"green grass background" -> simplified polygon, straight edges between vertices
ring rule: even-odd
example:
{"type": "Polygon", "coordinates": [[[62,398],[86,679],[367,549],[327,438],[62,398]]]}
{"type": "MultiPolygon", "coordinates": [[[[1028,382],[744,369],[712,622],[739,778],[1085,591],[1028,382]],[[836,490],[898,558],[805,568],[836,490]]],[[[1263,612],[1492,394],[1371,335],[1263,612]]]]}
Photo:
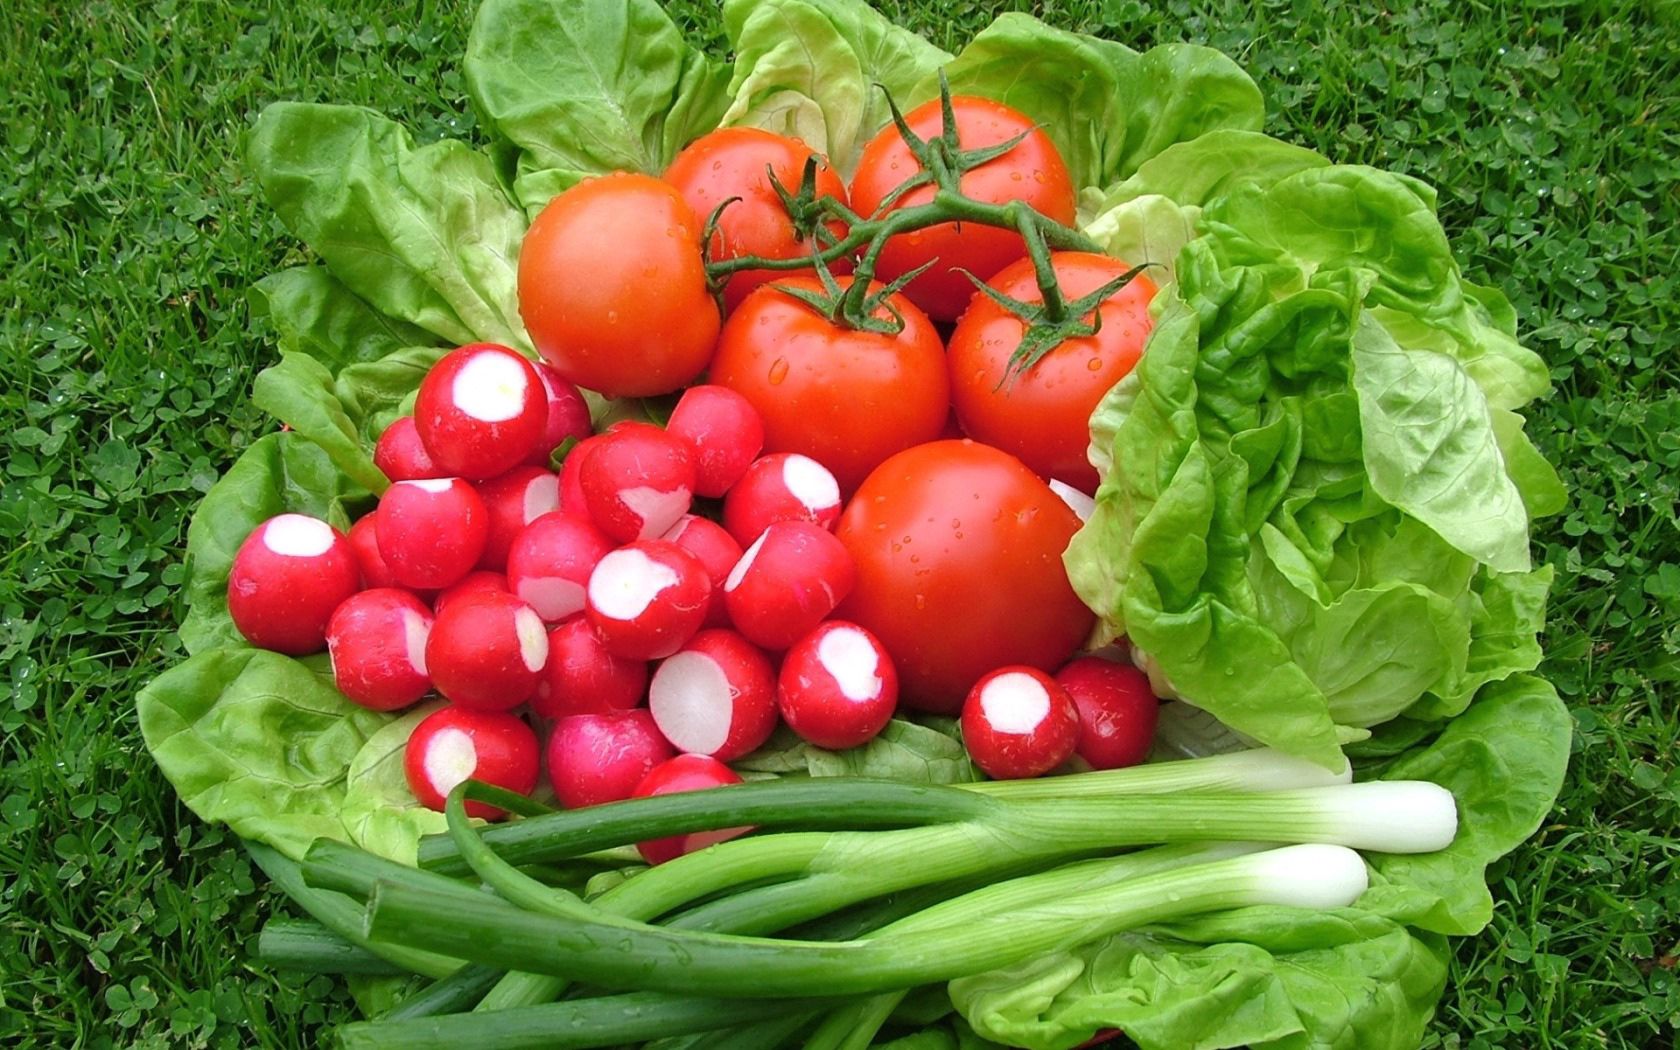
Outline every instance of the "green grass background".
{"type": "MultiPolygon", "coordinates": [[[[407,121],[421,139],[475,135],[457,70],[471,10],[467,0],[159,0],[149,3],[12,0],[0,24],[0,419],[0,763],[0,1043],[16,1046],[306,1046],[349,1006],[330,980],[280,980],[247,961],[270,902],[231,837],[183,811],[141,747],[131,704],[137,686],[181,655],[173,630],[186,513],[238,452],[270,426],[245,400],[254,370],[273,353],[272,333],[249,317],[244,291],[259,276],[304,257],[262,202],[238,157],[241,137],[262,105],[283,98],[363,103],[407,121]]],[[[1053,23],[1142,46],[1185,38],[1237,56],[1268,95],[1271,132],[1342,159],[1407,171],[1435,184],[1465,271],[1512,294],[1528,340],[1549,362],[1558,388],[1533,410],[1532,433],[1571,486],[1571,510],[1540,528],[1539,547],[1558,573],[1545,670],[1570,703],[1578,732],[1571,776],[1557,810],[1534,841],[1492,870],[1498,915],[1483,937],[1462,942],[1429,1046],[1672,1048],[1680,1018],[1680,771],[1675,686],[1680,677],[1680,395],[1676,395],[1680,35],[1669,8],[1634,2],[1528,4],[1482,0],[1375,3],[1184,0],[1024,3],[887,1],[896,17],[953,50],[997,11],[1028,8],[1053,23]]],[[[676,1],[671,10],[714,50],[723,46],[713,5],[676,1]]]]}

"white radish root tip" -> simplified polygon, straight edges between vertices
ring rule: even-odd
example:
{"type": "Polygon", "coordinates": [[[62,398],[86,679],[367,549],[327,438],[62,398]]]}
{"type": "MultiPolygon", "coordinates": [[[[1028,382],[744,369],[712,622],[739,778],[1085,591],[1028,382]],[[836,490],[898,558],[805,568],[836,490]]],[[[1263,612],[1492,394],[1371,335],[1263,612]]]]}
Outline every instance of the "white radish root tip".
{"type": "Polygon", "coordinates": [[[315,557],[326,553],[331,547],[335,539],[332,528],[325,522],[302,514],[283,514],[269,521],[263,532],[263,544],[273,553],[290,557],[315,557]]]}
{"type": "Polygon", "coordinates": [[[1023,672],[1010,672],[998,676],[987,683],[982,689],[980,697],[981,710],[987,724],[996,732],[1025,735],[1033,732],[1050,713],[1050,697],[1042,684],[1032,676],[1023,672]]]}

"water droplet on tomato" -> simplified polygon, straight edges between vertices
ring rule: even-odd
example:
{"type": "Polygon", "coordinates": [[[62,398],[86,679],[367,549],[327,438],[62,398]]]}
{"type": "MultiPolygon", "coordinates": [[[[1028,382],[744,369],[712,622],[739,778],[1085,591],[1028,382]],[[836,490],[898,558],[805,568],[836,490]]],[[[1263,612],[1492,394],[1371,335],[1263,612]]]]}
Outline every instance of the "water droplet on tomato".
{"type": "Polygon", "coordinates": [[[772,364],[768,373],[768,380],[771,385],[780,385],[786,377],[789,366],[785,358],[777,358],[772,364]]]}
{"type": "Polygon", "coordinates": [[[1102,360],[1097,357],[1093,357],[1088,360],[1087,365],[1088,370],[1093,372],[1100,371],[1103,365],[1102,360]]]}
{"type": "Polygon", "coordinates": [[[925,596],[921,594],[917,594],[914,598],[914,602],[916,610],[921,610],[925,609],[926,601],[925,596]]]}
{"type": "Polygon", "coordinates": [[[1013,171],[1010,176],[1012,181],[1017,181],[1015,182],[1023,181],[1024,175],[1019,171],[1013,171]]]}

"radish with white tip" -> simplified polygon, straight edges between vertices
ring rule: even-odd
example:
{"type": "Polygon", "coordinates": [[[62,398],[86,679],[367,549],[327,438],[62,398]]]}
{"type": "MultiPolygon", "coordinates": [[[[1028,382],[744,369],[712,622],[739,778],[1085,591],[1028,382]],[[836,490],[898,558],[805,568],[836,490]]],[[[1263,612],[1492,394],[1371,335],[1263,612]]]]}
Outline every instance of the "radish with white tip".
{"type": "Polygon", "coordinates": [[[398,710],[419,700],[432,688],[425,661],[426,642],[434,619],[430,610],[411,592],[393,588],[375,588],[359,592],[342,602],[329,620],[326,639],[336,687],[347,697],[361,706],[380,711],[398,710]]]}
{"type": "Polygon", "coordinates": [[[1077,707],[1079,730],[1075,752],[1094,769],[1112,769],[1136,765],[1146,759],[1152,747],[1161,703],[1152,690],[1148,676],[1138,668],[1093,656],[1073,660],[1055,673],[1055,681],[1067,691],[1077,707]]]}
{"type": "Polygon", "coordinates": [[[896,669],[882,642],[862,627],[843,621],[825,621],[793,645],[785,655],[777,682],[777,704],[782,718],[799,737],[819,747],[836,750],[860,746],[876,736],[890,720],[897,704],[898,684],[896,669]]]}
{"type": "MultiPolygon", "coordinates": [[[[637,798],[721,787],[741,783],[741,778],[722,762],[704,755],[681,754],[652,769],[636,788],[632,796],[637,798]]],[[[657,865],[698,850],[749,833],[752,826],[698,832],[645,841],[637,844],[637,849],[650,865],[657,865]]]]}
{"type": "Polygon", "coordinates": [[[497,477],[530,458],[547,431],[549,407],[547,395],[531,362],[510,348],[490,343],[468,344],[448,353],[431,368],[421,382],[416,399],[414,417],[422,444],[444,474],[476,480],[497,477]]]}
{"type": "Polygon", "coordinates": [[[722,518],[726,529],[743,545],[750,543],[773,523],[788,521],[811,522],[832,531],[842,508],[841,493],[835,477],[818,461],[800,454],[780,453],[763,457],[753,463],[725,498],[722,518]]]}
{"type": "Polygon", "coordinates": [[[726,763],[758,749],[776,726],[775,676],[770,660],[763,652],[735,631],[718,629],[700,632],[679,651],[663,661],[654,674],[649,687],[649,711],[666,739],[681,752],[707,755],[726,763]]]}
{"type": "Polygon", "coordinates": [[[563,513],[553,512],[540,517],[520,532],[509,550],[507,575],[511,590],[535,609],[546,623],[558,623],[584,611],[589,579],[598,563],[613,549],[613,543],[588,520],[563,513]]]}
{"type": "Polygon", "coordinates": [[[514,540],[525,527],[542,515],[555,511],[559,506],[559,479],[553,471],[526,464],[476,486],[489,514],[489,525],[485,550],[479,562],[479,568],[500,572],[506,568],[509,550],[514,540]]]}
{"type": "Polygon", "coordinates": [[[985,675],[973,686],[962,709],[961,726],[964,744],[976,766],[995,779],[1035,778],[1061,765],[1073,754],[1079,731],[1078,712],[1073,700],[1051,676],[1035,668],[1022,665],[1000,668],[985,675]]]}
{"type": "Polygon", "coordinates": [[[392,481],[413,480],[443,476],[449,473],[440,468],[425,449],[412,416],[403,416],[392,422],[381,434],[376,443],[373,457],[376,466],[392,481]]]}
{"type": "Polygon", "coordinates": [[[505,711],[526,702],[534,693],[548,658],[548,635],[541,619],[531,607],[511,594],[488,591],[447,604],[436,616],[425,649],[425,661],[437,691],[458,705],[475,709],[505,711]]]}
{"type": "Polygon", "coordinates": [[[389,488],[377,507],[375,531],[380,553],[398,583],[409,588],[430,590],[444,588],[460,580],[475,568],[482,555],[488,537],[488,513],[481,498],[470,484],[458,477],[400,481],[389,488]]]}
{"type": "Polygon", "coordinates": [[[536,448],[526,463],[549,470],[552,452],[568,439],[580,441],[590,436],[592,429],[589,406],[578,388],[566,380],[555,370],[544,362],[531,362],[542,386],[547,403],[546,428],[536,448]]]}
{"type": "Polygon", "coordinates": [[[564,808],[575,809],[627,799],[654,768],[676,755],[645,708],[602,713],[573,715],[557,721],[546,744],[547,772],[558,800],[564,808]]]}
{"type": "Polygon", "coordinates": [[[690,509],[695,481],[693,454],[686,443],[649,424],[617,427],[604,436],[579,467],[579,480],[589,517],[604,534],[621,543],[658,537],[670,529],[690,509]]]}
{"type": "Polygon", "coordinates": [[[432,600],[432,609],[434,616],[441,613],[447,606],[455,602],[487,592],[512,593],[506,577],[503,573],[484,570],[475,570],[455,583],[441,590],[432,600]]]}
{"type": "MultiPolygon", "coordinates": [[[[409,788],[423,806],[441,812],[448,794],[467,778],[479,780],[520,794],[529,794],[536,786],[539,773],[539,745],[535,734],[523,720],[513,714],[448,706],[424,718],[411,733],[404,753],[404,769],[409,788]]],[[[501,809],[470,800],[465,804],[467,815],[492,821],[506,815],[501,809]]]]}
{"type": "Polygon", "coordinates": [[[703,563],[713,584],[713,593],[705,624],[709,627],[723,627],[729,624],[727,609],[724,600],[723,583],[744,552],[742,546],[721,526],[709,519],[690,514],[686,516],[661,538],[672,542],[693,554],[703,563]]]}
{"type": "Polygon", "coordinates": [[[699,631],[708,611],[713,586],[703,565],[696,556],[668,541],[652,540],[629,544],[602,557],[588,580],[586,614],[608,651],[628,659],[654,660],[672,655],[699,631]]]}
{"type": "Polygon", "coordinates": [[[375,513],[370,513],[355,521],[346,536],[358,566],[363,588],[394,587],[401,586],[379,552],[376,529],[375,513]]]}
{"type": "Polygon", "coordinates": [[[855,580],[855,565],[847,549],[832,533],[811,522],[779,522],[771,525],[750,545],[724,581],[725,599],[731,623],[750,641],[770,651],[783,651],[816,627],[849,594],[855,580]]]}
{"type": "Polygon", "coordinates": [[[242,543],[233,560],[227,583],[228,611],[237,629],[253,645],[294,656],[318,652],[325,646],[327,624],[337,606],[361,588],[361,571],[348,539],[326,521],[289,512],[264,521],[242,543]]]}
{"type": "Polygon", "coordinates": [[[619,657],[609,652],[587,619],[578,617],[561,624],[549,632],[549,659],[531,702],[533,710],[543,718],[558,719],[579,714],[597,714],[637,708],[646,696],[649,674],[647,662],[619,657]]]}
{"type": "Polygon", "coordinates": [[[687,442],[694,450],[696,477],[694,492],[698,495],[711,498],[721,497],[738,482],[764,446],[764,427],[762,417],[745,397],[733,390],[717,385],[697,385],[684,392],[671,414],[666,426],[667,432],[687,442]]]}

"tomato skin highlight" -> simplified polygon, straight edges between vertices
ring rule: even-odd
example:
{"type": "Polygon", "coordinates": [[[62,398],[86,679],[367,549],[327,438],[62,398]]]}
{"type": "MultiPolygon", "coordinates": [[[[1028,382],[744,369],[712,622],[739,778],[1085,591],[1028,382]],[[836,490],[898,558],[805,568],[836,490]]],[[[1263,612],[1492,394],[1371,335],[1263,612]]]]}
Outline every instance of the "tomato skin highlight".
{"type": "Polygon", "coordinates": [[[708,365],[721,319],[707,288],[700,246],[703,224],[674,187],[648,175],[615,173],[585,180],[549,201],[527,232],[520,253],[517,278],[520,312],[530,336],[546,362],[568,381],[611,397],[649,396],[671,392],[692,381],[708,365]]]}
{"type": "MultiPolygon", "coordinates": [[[[689,144],[673,160],[662,177],[680,192],[703,227],[714,210],[728,198],[738,198],[721,212],[711,256],[718,261],[752,254],[761,258],[788,259],[809,255],[813,246],[798,237],[768,174],[791,194],[798,194],[806,161],[815,152],[798,140],[748,126],[716,129],[689,144]]],[[[767,281],[789,277],[789,271],[749,270],[733,274],[724,286],[725,309],[732,312],[749,293],[767,281]]],[[[824,158],[819,157],[815,186],[818,198],[828,197],[847,205],[846,186],[824,158]]],[[[844,237],[846,225],[837,221],[825,224],[838,237],[844,237]]]]}
{"type": "Polygon", "coordinates": [[[834,615],[864,627],[882,641],[898,666],[902,705],[936,713],[956,713],[977,678],[1002,664],[1022,664],[1048,671],[1058,667],[1085,641],[1095,617],[1072,590],[1061,561],[1063,551],[1081,523],[1072,510],[1015,457],[967,439],[924,444],[893,457],[869,476],[843,512],[836,533],[856,563],[856,584],[834,615]]]}
{"type": "MultiPolygon", "coordinates": [[[[1054,220],[1070,226],[1075,222],[1076,191],[1068,170],[1050,138],[1027,115],[990,99],[959,95],[952,97],[959,142],[964,150],[998,145],[1026,131],[1027,137],[1007,153],[961,175],[960,188],[966,196],[985,203],[1002,204],[1021,199],[1054,220]]],[[[968,223],[946,223],[894,236],[881,251],[874,276],[887,282],[936,258],[938,263],[909,283],[905,294],[935,320],[956,320],[974,294],[973,284],[956,268],[966,269],[983,281],[1026,253],[1025,242],[1016,231],[968,223]]],[[[863,216],[875,216],[884,198],[921,168],[894,125],[888,125],[863,149],[851,187],[853,209],[863,216]]],[[[939,136],[944,124],[937,98],[909,112],[904,119],[912,131],[924,141],[939,136]]],[[[926,184],[907,193],[891,206],[895,210],[931,202],[935,188],[926,184]]]]}
{"type": "MultiPolygon", "coordinates": [[[[1100,328],[1093,335],[1066,339],[1027,370],[1006,379],[1010,357],[1019,346],[1025,326],[1020,318],[984,295],[976,294],[950,337],[947,356],[954,409],[966,435],[1014,454],[1043,478],[1060,480],[1091,495],[1100,479],[1087,458],[1089,419],[1104,395],[1136,366],[1153,325],[1147,309],[1158,288],[1146,274],[1139,274],[1099,306],[1100,328]]],[[[1085,296],[1130,270],[1130,264],[1113,257],[1089,253],[1053,252],[1052,262],[1062,290],[1069,300],[1085,296]]],[[[1031,260],[1022,259],[1000,271],[987,284],[1013,298],[1035,304],[1043,302],[1031,260]]]]}
{"type": "MultiPolygon", "coordinates": [[[[942,342],[926,316],[900,294],[890,300],[906,323],[896,336],[842,328],[776,287],[766,286],[749,297],[724,325],[709,374],[711,382],[739,392],[757,409],[764,422],[764,451],[802,453],[831,470],[845,494],[853,491],[868,473],[892,454],[937,437],[948,419],[949,385],[942,342]]],[[[816,279],[796,276],[775,282],[781,286],[820,292],[816,279]]],[[[850,287],[850,278],[840,278],[841,287],[850,287]]]]}

